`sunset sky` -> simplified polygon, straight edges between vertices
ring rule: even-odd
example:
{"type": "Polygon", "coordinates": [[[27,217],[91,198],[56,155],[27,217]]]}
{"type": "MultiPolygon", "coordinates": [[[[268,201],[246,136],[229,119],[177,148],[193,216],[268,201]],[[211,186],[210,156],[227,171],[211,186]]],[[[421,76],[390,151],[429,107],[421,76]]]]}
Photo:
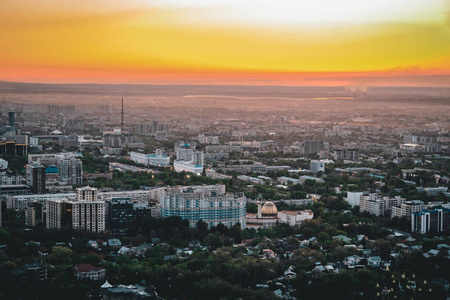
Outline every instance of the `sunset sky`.
{"type": "Polygon", "coordinates": [[[2,0],[0,12],[0,81],[42,82],[51,83],[137,83],[160,84],[234,84],[267,85],[361,85],[450,86],[450,0],[207,0],[90,0],[18,0],[10,1],[2,0]]]}

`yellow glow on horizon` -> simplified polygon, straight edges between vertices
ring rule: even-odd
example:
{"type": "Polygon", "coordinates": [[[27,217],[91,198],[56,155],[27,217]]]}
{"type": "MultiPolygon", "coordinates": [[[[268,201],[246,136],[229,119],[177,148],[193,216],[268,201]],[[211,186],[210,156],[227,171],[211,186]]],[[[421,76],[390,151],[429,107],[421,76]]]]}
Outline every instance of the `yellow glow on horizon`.
{"type": "Polygon", "coordinates": [[[270,74],[305,73],[385,72],[391,70],[408,70],[446,72],[450,70],[450,34],[448,1],[402,0],[393,1],[381,0],[347,0],[285,1],[265,0],[255,1],[219,0],[206,2],[198,0],[166,0],[154,1],[134,0],[127,2],[102,0],[85,2],[62,0],[47,0],[41,1],[20,0],[4,3],[0,15],[0,35],[3,45],[0,49],[0,80],[24,80],[37,77],[37,70],[43,70],[42,81],[52,80],[43,75],[60,71],[62,79],[75,80],[62,71],[71,69],[78,79],[94,78],[89,72],[97,74],[99,83],[124,75],[123,80],[135,73],[142,81],[146,73],[151,81],[160,73],[162,77],[172,74],[176,79],[181,76],[196,78],[197,74],[270,74]],[[108,72],[116,73],[109,77],[108,72]]]}

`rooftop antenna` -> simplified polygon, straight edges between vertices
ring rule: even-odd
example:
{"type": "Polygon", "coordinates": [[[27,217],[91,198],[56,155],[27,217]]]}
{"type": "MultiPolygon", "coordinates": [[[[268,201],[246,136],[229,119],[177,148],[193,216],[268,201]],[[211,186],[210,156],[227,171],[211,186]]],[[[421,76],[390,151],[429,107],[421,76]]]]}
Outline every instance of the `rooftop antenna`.
{"type": "Polygon", "coordinates": [[[123,97],[122,95],[121,106],[122,104],[121,115],[121,133],[125,132],[124,131],[124,106],[123,97]]]}

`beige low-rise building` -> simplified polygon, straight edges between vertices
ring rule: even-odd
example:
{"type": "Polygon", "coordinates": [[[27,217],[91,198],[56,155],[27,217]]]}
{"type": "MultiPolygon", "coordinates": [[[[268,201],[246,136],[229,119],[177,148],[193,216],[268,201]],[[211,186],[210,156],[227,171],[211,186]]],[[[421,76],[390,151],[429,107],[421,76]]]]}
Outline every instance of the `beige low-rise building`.
{"type": "Polygon", "coordinates": [[[278,224],[287,224],[291,226],[300,225],[304,220],[312,219],[314,215],[312,211],[310,210],[287,211],[287,210],[282,211],[278,211],[274,203],[270,201],[268,201],[263,204],[262,202],[257,202],[258,210],[257,214],[251,213],[247,213],[247,227],[256,229],[263,228],[268,228],[274,226],[278,224]]]}

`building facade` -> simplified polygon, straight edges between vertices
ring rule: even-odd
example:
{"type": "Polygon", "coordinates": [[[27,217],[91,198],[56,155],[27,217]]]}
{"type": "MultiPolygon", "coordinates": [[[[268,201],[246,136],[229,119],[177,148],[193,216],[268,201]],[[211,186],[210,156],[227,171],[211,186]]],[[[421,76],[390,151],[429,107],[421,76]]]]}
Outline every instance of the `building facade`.
{"type": "Polygon", "coordinates": [[[428,210],[421,210],[420,212],[416,212],[412,213],[411,218],[411,231],[420,233],[425,234],[431,232],[441,232],[450,230],[450,209],[438,208],[428,210]]]}
{"type": "Polygon", "coordinates": [[[177,172],[189,172],[193,173],[197,175],[201,175],[203,172],[203,165],[197,165],[193,163],[190,161],[185,161],[175,160],[174,163],[174,170],[177,172]]]}
{"type": "Polygon", "coordinates": [[[67,182],[69,184],[82,184],[82,164],[81,160],[74,158],[64,158],[58,161],[59,179],[59,180],[63,182],[67,182]]]}
{"type": "Polygon", "coordinates": [[[48,229],[59,229],[69,227],[73,230],[100,233],[106,229],[106,214],[107,216],[106,202],[98,199],[97,197],[97,190],[89,187],[77,189],[76,200],[62,199],[50,199],[46,201],[47,220],[46,224],[48,229]]]}
{"type": "Polygon", "coordinates": [[[188,220],[191,227],[195,227],[198,221],[202,220],[207,224],[209,228],[222,224],[229,227],[239,223],[243,229],[246,227],[246,201],[245,197],[236,194],[226,193],[224,185],[213,185],[211,186],[188,186],[169,188],[165,189],[161,195],[161,217],[179,216],[184,219],[188,220]]]}
{"type": "Polygon", "coordinates": [[[316,174],[320,172],[325,172],[325,162],[318,160],[311,160],[310,165],[311,172],[314,174],[316,174]]]}
{"type": "Polygon", "coordinates": [[[367,195],[362,195],[360,198],[360,212],[367,212],[374,215],[379,216],[388,216],[388,211],[391,211],[393,206],[399,206],[407,201],[405,200],[407,199],[396,196],[392,198],[386,197],[376,194],[371,194],[367,195]]]}
{"type": "Polygon", "coordinates": [[[34,194],[44,194],[46,191],[46,178],[45,167],[41,165],[27,164],[26,167],[26,181],[27,185],[31,187],[31,192],[34,194]]]}
{"type": "Polygon", "coordinates": [[[37,202],[31,202],[33,203],[28,203],[25,219],[27,227],[28,226],[36,226],[38,223],[43,222],[44,218],[44,213],[43,206],[41,203],[37,202]]]}
{"type": "Polygon", "coordinates": [[[125,234],[127,229],[133,221],[134,217],[134,209],[133,204],[130,198],[111,198],[109,202],[109,228],[113,233],[120,234],[125,234]]]}
{"type": "Polygon", "coordinates": [[[335,149],[334,152],[334,159],[340,161],[347,160],[354,161],[358,161],[359,159],[359,149],[354,148],[348,149],[335,149]]]}
{"type": "Polygon", "coordinates": [[[77,264],[79,265],[75,265],[74,275],[77,280],[80,280],[101,281],[105,279],[106,270],[104,268],[98,267],[88,264],[77,264]]]}
{"type": "Polygon", "coordinates": [[[409,220],[411,220],[412,213],[419,212],[424,209],[425,209],[425,205],[423,201],[417,200],[413,200],[411,201],[407,201],[398,206],[393,206],[391,209],[391,218],[398,217],[405,217],[409,220]]]}
{"type": "Polygon", "coordinates": [[[168,167],[170,164],[170,157],[168,156],[166,151],[160,149],[156,149],[158,150],[153,154],[146,154],[135,152],[130,152],[130,159],[135,162],[138,163],[142,164],[148,167],[149,165],[153,166],[168,167]]]}

